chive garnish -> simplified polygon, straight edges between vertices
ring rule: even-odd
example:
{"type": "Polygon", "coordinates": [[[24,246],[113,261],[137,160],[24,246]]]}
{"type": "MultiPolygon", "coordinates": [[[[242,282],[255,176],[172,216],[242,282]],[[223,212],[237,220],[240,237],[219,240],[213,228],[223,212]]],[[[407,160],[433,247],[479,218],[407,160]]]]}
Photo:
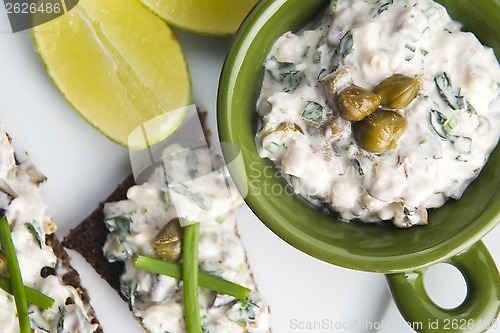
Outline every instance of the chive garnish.
{"type": "Polygon", "coordinates": [[[0,239],[1,247],[7,262],[7,267],[11,283],[12,290],[15,300],[20,330],[21,333],[31,333],[32,331],[30,325],[28,314],[28,308],[24,286],[20,269],[11,235],[9,224],[5,215],[0,220],[0,239]]]}
{"type": "Polygon", "coordinates": [[[323,119],[323,111],[324,109],[322,105],[313,101],[308,101],[302,114],[302,118],[315,122],[321,122],[323,119]]]}
{"type": "MultiPolygon", "coordinates": [[[[202,287],[210,289],[219,293],[231,296],[240,299],[245,299],[251,290],[238,284],[226,280],[220,277],[200,271],[198,273],[198,285],[202,287]]],[[[151,272],[171,277],[179,280],[183,280],[182,267],[180,264],[166,261],[162,259],[139,255],[135,258],[133,266],[151,272]]]]}
{"type": "MultiPolygon", "coordinates": [[[[55,300],[36,290],[26,286],[24,286],[25,293],[27,302],[34,305],[39,307],[44,310],[51,308],[55,300]]],[[[0,277],[0,288],[10,294],[13,294],[11,284],[11,280],[5,277],[0,277]]]]}
{"type": "Polygon", "coordinates": [[[202,333],[198,292],[198,257],[199,233],[200,223],[194,223],[186,226],[184,231],[183,252],[183,262],[182,266],[183,270],[183,276],[185,317],[187,330],[188,333],[202,333]]]}

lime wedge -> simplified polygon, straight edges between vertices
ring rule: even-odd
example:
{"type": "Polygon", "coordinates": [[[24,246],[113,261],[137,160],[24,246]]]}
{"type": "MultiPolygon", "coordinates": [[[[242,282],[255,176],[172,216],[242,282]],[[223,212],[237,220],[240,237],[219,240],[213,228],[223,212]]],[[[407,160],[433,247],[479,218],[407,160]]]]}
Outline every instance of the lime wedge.
{"type": "MultiPolygon", "coordinates": [[[[187,64],[180,46],[174,34],[167,25],[135,0],[81,0],[72,10],[56,19],[34,28],[33,33],[36,48],[50,77],[59,90],[79,114],[98,130],[115,142],[127,147],[129,136],[133,130],[149,120],[190,103],[191,87],[187,64]]],[[[149,137],[149,143],[153,144],[165,137],[158,130],[155,137],[149,137]]],[[[173,131],[167,128],[166,132],[173,131]]]]}
{"type": "Polygon", "coordinates": [[[140,0],[155,13],[169,23],[179,28],[201,34],[219,36],[231,35],[235,33],[245,17],[257,2],[259,0],[157,0],[140,0]]]}

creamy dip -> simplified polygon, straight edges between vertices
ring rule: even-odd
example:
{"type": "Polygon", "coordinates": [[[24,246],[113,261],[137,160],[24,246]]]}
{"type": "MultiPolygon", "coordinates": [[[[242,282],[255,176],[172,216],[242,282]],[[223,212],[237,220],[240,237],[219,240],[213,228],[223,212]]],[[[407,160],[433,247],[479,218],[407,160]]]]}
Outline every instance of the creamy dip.
{"type": "MultiPolygon", "coordinates": [[[[39,291],[55,300],[53,306],[47,310],[43,310],[36,306],[30,304],[28,310],[32,329],[37,333],[51,332],[66,333],[88,333],[97,331],[97,324],[92,324],[89,314],[90,306],[83,303],[76,289],[71,286],[64,284],[62,278],[67,271],[61,264],[51,247],[45,244],[46,236],[56,232],[56,226],[46,212],[47,207],[42,198],[38,184],[46,179],[26,156],[15,155],[8,136],[0,128],[0,208],[5,210],[12,232],[12,236],[18,259],[24,284],[39,291]],[[44,270],[52,273],[47,275],[42,272],[44,270]]],[[[19,332],[19,327],[14,297],[0,289],[0,312],[1,332],[6,333],[14,333],[19,332]]],[[[0,275],[5,276],[6,272],[0,272],[0,275]]]]}
{"type": "Polygon", "coordinates": [[[169,168],[160,167],[156,168],[146,183],[131,187],[127,193],[127,200],[106,204],[104,210],[107,228],[111,231],[104,248],[104,253],[110,261],[123,261],[125,265],[124,272],[120,278],[122,294],[129,300],[130,309],[145,328],[152,333],[185,333],[183,294],[182,281],[142,270],[133,267],[133,256],[137,254],[156,256],[153,247],[156,235],[167,223],[180,215],[179,211],[194,205],[206,213],[204,218],[197,212],[196,220],[201,221],[199,247],[199,266],[202,271],[218,276],[251,289],[248,299],[240,300],[199,287],[199,296],[203,332],[236,333],[248,332],[259,333],[269,332],[269,308],[262,300],[257,291],[247,264],[245,251],[236,230],[234,209],[242,201],[235,191],[228,193],[225,177],[220,169],[213,165],[210,150],[203,148],[188,151],[178,147],[179,154],[169,155],[169,168]],[[181,183],[167,187],[166,179],[182,179],[187,184],[203,177],[205,181],[197,181],[195,186],[185,186],[181,183]],[[165,175],[165,170],[169,171],[171,175],[165,175]]]}
{"type": "Polygon", "coordinates": [[[296,193],[315,204],[327,206],[346,220],[357,219],[367,222],[390,220],[397,226],[404,227],[427,223],[427,208],[441,207],[448,198],[458,199],[470,183],[476,178],[500,138],[500,68],[492,50],[481,45],[473,34],[460,31],[460,24],[451,20],[444,7],[429,0],[335,0],[325,14],[297,33],[288,32],[277,40],[266,60],[261,93],[257,103],[257,110],[263,122],[256,136],[259,155],[274,160],[296,193]],[[407,128],[396,148],[380,154],[369,153],[358,146],[352,132],[352,123],[339,115],[339,111],[326,92],[325,82],[331,82],[335,94],[352,84],[372,91],[379,83],[396,74],[419,79],[419,93],[409,106],[397,111],[406,118],[407,128]]]}

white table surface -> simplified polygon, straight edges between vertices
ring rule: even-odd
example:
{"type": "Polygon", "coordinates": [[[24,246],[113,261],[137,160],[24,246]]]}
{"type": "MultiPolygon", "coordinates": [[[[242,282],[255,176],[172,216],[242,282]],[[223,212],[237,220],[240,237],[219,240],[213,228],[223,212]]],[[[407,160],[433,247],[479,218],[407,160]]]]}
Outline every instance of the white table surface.
{"type": "MultiPolygon", "coordinates": [[[[34,49],[30,31],[12,34],[4,8],[0,5],[0,122],[13,139],[13,143],[18,151],[28,151],[33,161],[49,179],[42,187],[49,212],[59,226],[58,234],[61,238],[89,214],[130,172],[127,150],[109,141],[78,116],[61,96],[46,74],[39,58],[34,49]]],[[[368,323],[383,333],[404,332],[404,322],[392,303],[384,276],[339,268],[314,259],[289,246],[266,228],[247,207],[242,207],[238,214],[238,223],[260,291],[271,305],[272,327],[275,333],[372,332],[368,323]],[[323,324],[318,328],[308,328],[304,326],[316,322],[323,324]]],[[[193,102],[209,112],[209,125],[216,134],[215,105],[218,79],[223,61],[229,45],[229,40],[198,36],[178,30],[178,36],[185,50],[190,67],[193,84],[193,102]]],[[[128,311],[128,307],[76,252],[71,252],[74,267],[80,272],[84,286],[89,290],[93,305],[106,333],[144,332],[128,311]]],[[[485,240],[496,260],[500,264],[500,228],[496,228],[485,240]]],[[[451,291],[451,295],[460,294],[451,285],[460,285],[460,278],[453,283],[444,275],[433,280],[434,289],[451,291]]]]}

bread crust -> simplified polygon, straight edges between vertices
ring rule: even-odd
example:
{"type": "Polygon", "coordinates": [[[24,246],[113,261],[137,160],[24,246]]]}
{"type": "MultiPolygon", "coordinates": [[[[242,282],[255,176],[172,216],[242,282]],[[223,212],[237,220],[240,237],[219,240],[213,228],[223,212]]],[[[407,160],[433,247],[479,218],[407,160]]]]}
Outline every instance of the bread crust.
{"type": "Polygon", "coordinates": [[[90,298],[88,292],[81,284],[81,280],[79,275],[77,271],[71,266],[70,262],[71,258],[64,248],[62,244],[54,233],[46,236],[45,243],[52,248],[53,251],[59,260],[59,264],[66,269],[66,272],[62,279],[65,284],[73,287],[78,293],[83,303],[86,307],[86,311],[91,319],[91,324],[97,324],[98,326],[95,332],[98,333],[103,333],[102,328],[93,309],[90,304],[90,298]]]}
{"type": "Polygon", "coordinates": [[[109,232],[104,223],[104,215],[103,210],[105,202],[112,202],[126,199],[127,189],[136,184],[134,178],[131,174],[111,193],[105,201],[100,203],[98,207],[81,223],[75,228],[70,230],[69,234],[64,237],[62,244],[66,248],[74,250],[82,255],[84,258],[94,269],[120,296],[127,303],[127,299],[120,293],[120,277],[123,272],[124,266],[123,262],[119,262],[110,263],[104,255],[102,250],[109,232]]]}

